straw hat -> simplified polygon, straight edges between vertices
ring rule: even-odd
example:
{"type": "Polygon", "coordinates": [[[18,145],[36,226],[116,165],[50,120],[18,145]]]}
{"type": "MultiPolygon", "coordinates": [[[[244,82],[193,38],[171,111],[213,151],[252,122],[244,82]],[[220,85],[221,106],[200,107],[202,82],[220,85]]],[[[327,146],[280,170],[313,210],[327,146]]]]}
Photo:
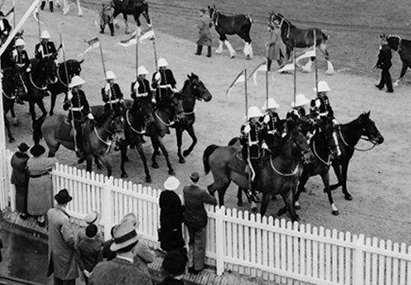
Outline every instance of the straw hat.
{"type": "Polygon", "coordinates": [[[64,204],[69,202],[73,199],[72,198],[69,194],[67,190],[68,189],[61,189],[54,197],[54,198],[58,203],[59,204],[64,204]]]}
{"type": "Polygon", "coordinates": [[[117,251],[119,250],[127,247],[134,243],[136,243],[139,239],[139,238],[135,229],[134,225],[130,222],[125,222],[116,226],[113,233],[114,243],[110,246],[110,250],[113,251],[117,251]]]}

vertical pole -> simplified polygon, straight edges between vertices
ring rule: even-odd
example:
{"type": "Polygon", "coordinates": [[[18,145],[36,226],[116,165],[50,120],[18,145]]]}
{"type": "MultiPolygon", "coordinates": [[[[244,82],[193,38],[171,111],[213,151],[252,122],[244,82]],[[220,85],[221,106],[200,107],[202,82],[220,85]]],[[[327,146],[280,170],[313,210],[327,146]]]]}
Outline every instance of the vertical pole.
{"type": "Polygon", "coordinates": [[[41,29],[40,14],[40,10],[41,10],[39,6],[40,4],[40,2],[37,6],[37,15],[38,33],[39,41],[41,41],[41,29]]]}
{"type": "Polygon", "coordinates": [[[247,92],[248,94],[247,85],[247,72],[246,67],[244,62],[244,72],[243,70],[244,80],[245,96],[245,107],[246,121],[248,118],[248,96],[247,92]]]}
{"type": "MultiPolygon", "coordinates": [[[[108,83],[107,81],[106,70],[103,54],[102,46],[100,40],[99,43],[99,47],[101,58],[102,64],[104,75],[104,76],[106,83],[108,83]]],[[[113,110],[113,107],[111,101],[111,96],[110,96],[111,94],[109,93],[109,99],[110,105],[110,109],[113,110]]]]}
{"type": "Polygon", "coordinates": [[[294,71],[294,95],[293,93],[294,99],[294,105],[296,101],[297,85],[297,76],[296,59],[296,49],[295,51],[296,41],[294,44],[293,55],[294,71]]]}
{"type": "Polygon", "coordinates": [[[266,60],[266,75],[265,73],[266,85],[266,110],[268,109],[268,105],[269,91],[269,86],[268,82],[269,80],[268,61],[268,57],[266,60]]]}
{"type": "MultiPolygon", "coordinates": [[[[318,93],[318,76],[317,59],[317,55],[314,60],[315,72],[315,83],[316,97],[318,93]]],[[[313,47],[315,51],[316,49],[316,31],[314,28],[313,33],[314,45],[313,47]]]]}
{"type": "Polygon", "coordinates": [[[138,26],[136,29],[136,52],[135,50],[136,54],[136,79],[137,81],[138,73],[138,68],[139,64],[138,63],[139,59],[138,55],[139,41],[138,30],[138,26]]]}
{"type": "Polygon", "coordinates": [[[16,24],[16,5],[15,0],[13,0],[13,29],[15,28],[16,24]]]}
{"type": "MultiPolygon", "coordinates": [[[[3,96],[0,96],[0,104],[1,116],[0,121],[1,119],[0,126],[0,152],[6,149],[6,140],[4,119],[3,102],[3,96]]],[[[3,75],[1,72],[0,77],[0,91],[2,95],[3,93],[3,85],[2,81],[3,79],[3,75]]],[[[3,176],[3,173],[0,173],[1,176],[3,176]]],[[[0,60],[0,67],[1,65],[1,58],[0,60]]]]}
{"type": "Polygon", "coordinates": [[[153,49],[154,53],[155,69],[157,73],[158,70],[158,63],[157,54],[155,42],[155,39],[153,39],[153,49]]]}

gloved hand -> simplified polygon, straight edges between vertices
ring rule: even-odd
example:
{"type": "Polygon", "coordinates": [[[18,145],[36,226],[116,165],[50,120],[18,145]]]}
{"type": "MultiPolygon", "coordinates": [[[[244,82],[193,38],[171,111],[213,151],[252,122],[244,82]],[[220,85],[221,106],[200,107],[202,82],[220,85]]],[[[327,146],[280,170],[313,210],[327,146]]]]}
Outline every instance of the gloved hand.
{"type": "Polygon", "coordinates": [[[108,95],[110,91],[110,85],[108,82],[105,86],[104,91],[105,89],[105,94],[108,95]]]}
{"type": "Polygon", "coordinates": [[[89,113],[87,116],[88,119],[93,120],[94,120],[94,117],[92,113],[89,113]]]}
{"type": "Polygon", "coordinates": [[[261,147],[263,149],[267,149],[268,151],[268,145],[264,142],[261,147]]]}
{"type": "Polygon", "coordinates": [[[172,91],[175,93],[179,92],[178,91],[178,89],[176,88],[172,88],[172,91]]]}
{"type": "Polygon", "coordinates": [[[140,85],[138,81],[136,81],[133,87],[134,90],[137,94],[138,90],[138,89],[140,85]]]}
{"type": "Polygon", "coordinates": [[[153,104],[156,104],[157,103],[155,98],[151,98],[153,99],[151,100],[153,104]]]}
{"type": "Polygon", "coordinates": [[[160,81],[161,79],[161,74],[158,72],[157,72],[154,78],[156,81],[160,81]]]}
{"type": "Polygon", "coordinates": [[[334,125],[338,125],[338,121],[334,118],[332,121],[332,122],[334,125]]]}
{"type": "Polygon", "coordinates": [[[29,66],[26,70],[26,72],[30,72],[31,70],[31,68],[29,66]]]}
{"type": "Polygon", "coordinates": [[[71,90],[69,90],[67,94],[67,99],[70,100],[73,98],[73,95],[71,90]]]}

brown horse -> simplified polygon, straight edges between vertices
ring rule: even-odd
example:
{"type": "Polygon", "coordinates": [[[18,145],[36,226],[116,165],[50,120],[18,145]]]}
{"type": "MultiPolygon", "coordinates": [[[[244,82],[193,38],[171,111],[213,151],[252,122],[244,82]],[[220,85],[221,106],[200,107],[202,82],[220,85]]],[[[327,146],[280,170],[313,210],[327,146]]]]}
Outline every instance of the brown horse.
{"type": "MultiPolygon", "coordinates": [[[[276,194],[281,194],[285,203],[285,207],[279,210],[279,216],[288,210],[291,219],[295,221],[299,219],[294,207],[294,194],[301,171],[301,163],[304,161],[309,161],[314,157],[307,143],[305,136],[300,132],[298,128],[292,128],[284,138],[280,154],[276,157],[272,157],[267,150],[263,149],[261,158],[258,165],[259,173],[256,178],[256,187],[263,195],[260,213],[264,215],[272,196],[276,194]]],[[[205,173],[212,172],[214,179],[214,183],[208,186],[209,193],[213,193],[218,190],[220,205],[224,205],[224,196],[226,191],[232,180],[240,187],[244,189],[249,189],[249,182],[248,175],[238,173],[232,170],[229,165],[233,158],[237,152],[237,147],[233,146],[222,146],[210,145],[205,150],[203,156],[203,161],[205,173]]]]}
{"type": "MultiPolygon", "coordinates": [[[[85,141],[84,145],[84,151],[87,164],[87,171],[92,171],[92,160],[95,156],[100,162],[104,164],[107,170],[108,176],[111,176],[112,168],[106,157],[108,153],[117,140],[124,140],[124,123],[125,123],[123,114],[117,114],[113,112],[106,112],[97,124],[91,121],[87,121],[83,127],[83,136],[85,141]]],[[[54,157],[61,144],[68,149],[75,151],[74,133],[71,125],[66,121],[67,117],[63,115],[54,115],[56,116],[47,117],[41,125],[41,133],[47,144],[49,149],[49,157],[54,157]]]]}
{"type": "MultiPolygon", "coordinates": [[[[269,17],[269,21],[268,25],[274,29],[279,27],[281,30],[281,36],[283,41],[287,46],[293,50],[296,48],[308,48],[314,45],[320,49],[324,55],[327,62],[327,69],[326,73],[331,74],[335,73],[334,68],[330,60],[330,57],[326,47],[326,41],[329,37],[320,29],[316,28],[302,29],[297,27],[290,22],[286,17],[281,14],[276,13],[272,12],[269,17]]],[[[316,58],[312,57],[310,61],[302,69],[307,72],[311,72],[312,61],[316,58]]]]}
{"type": "MultiPolygon", "coordinates": [[[[113,0],[114,8],[113,18],[115,19],[119,14],[123,14],[124,20],[126,27],[126,34],[130,33],[127,21],[127,15],[133,15],[134,18],[139,29],[141,25],[139,18],[141,14],[146,18],[147,25],[151,26],[151,21],[149,16],[148,5],[147,1],[141,0],[113,0]]],[[[115,24],[117,28],[119,24],[115,24]]]]}

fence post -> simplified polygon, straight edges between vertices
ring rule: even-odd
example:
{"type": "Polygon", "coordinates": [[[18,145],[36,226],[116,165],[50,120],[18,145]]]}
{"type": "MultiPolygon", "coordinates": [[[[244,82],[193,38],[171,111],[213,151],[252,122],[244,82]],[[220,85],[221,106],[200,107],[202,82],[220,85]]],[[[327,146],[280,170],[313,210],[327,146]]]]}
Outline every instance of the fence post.
{"type": "Polygon", "coordinates": [[[363,285],[364,283],[364,249],[365,241],[364,243],[365,238],[363,234],[360,234],[356,240],[354,242],[353,264],[353,284],[359,285],[363,285]]]}
{"type": "Polygon", "coordinates": [[[216,228],[215,230],[216,238],[216,263],[217,275],[222,275],[224,272],[224,260],[225,242],[224,225],[224,221],[225,207],[223,206],[219,207],[215,206],[216,220],[215,224],[216,228]]]}
{"type": "Polygon", "coordinates": [[[111,237],[110,230],[114,223],[114,217],[112,194],[113,182],[113,178],[112,176],[110,177],[106,177],[105,180],[104,186],[101,191],[102,191],[101,207],[102,211],[101,216],[101,222],[104,227],[104,236],[105,240],[107,240],[111,239],[111,237]]]}

